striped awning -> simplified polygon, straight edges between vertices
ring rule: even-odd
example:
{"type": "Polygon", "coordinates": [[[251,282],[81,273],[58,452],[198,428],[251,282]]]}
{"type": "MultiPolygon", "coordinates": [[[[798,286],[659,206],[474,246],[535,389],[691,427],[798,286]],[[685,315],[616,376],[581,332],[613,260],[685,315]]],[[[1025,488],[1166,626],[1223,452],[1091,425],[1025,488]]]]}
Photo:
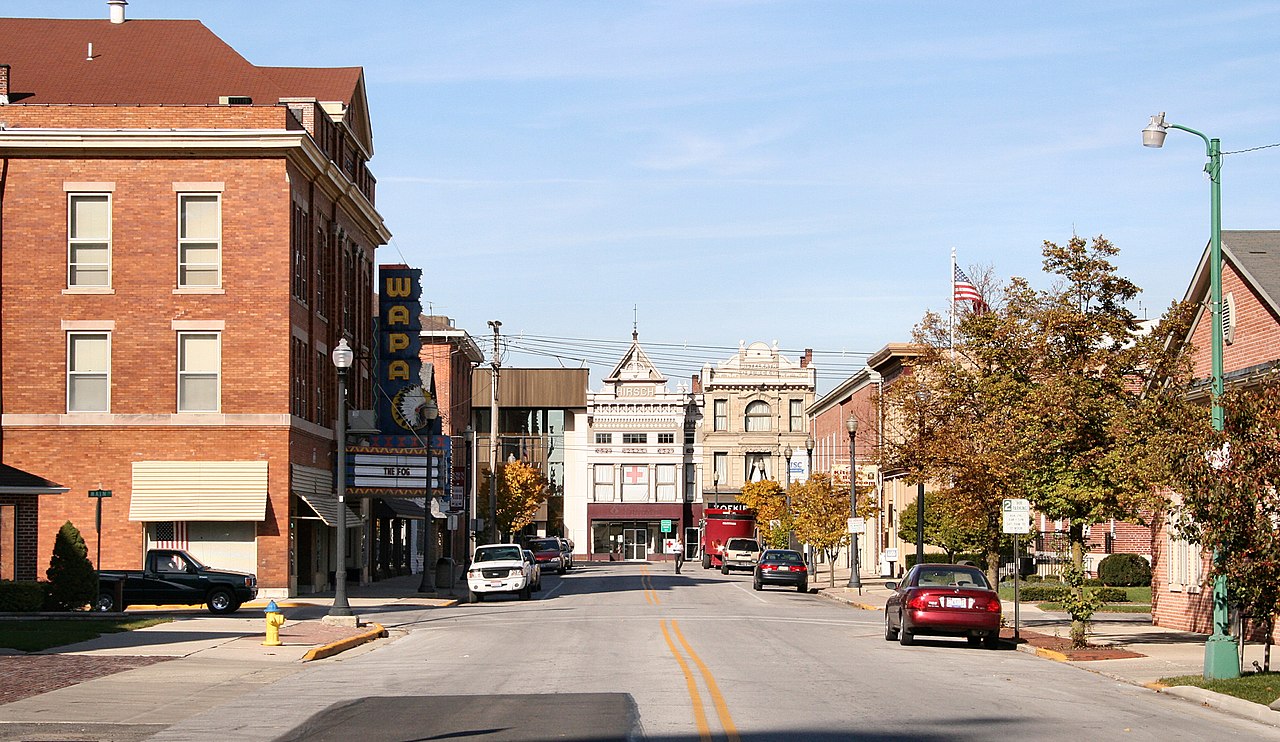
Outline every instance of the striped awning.
{"type": "MultiPolygon", "coordinates": [[[[336,527],[338,515],[338,505],[333,483],[333,473],[327,470],[293,464],[291,468],[291,491],[308,505],[326,526],[336,527]]],[[[348,527],[360,524],[362,520],[359,514],[351,508],[348,500],[345,522],[348,527]]]]}
{"type": "Polygon", "coordinates": [[[268,466],[266,461],[141,461],[133,463],[129,521],[165,521],[265,521],[268,487],[268,466]]]}

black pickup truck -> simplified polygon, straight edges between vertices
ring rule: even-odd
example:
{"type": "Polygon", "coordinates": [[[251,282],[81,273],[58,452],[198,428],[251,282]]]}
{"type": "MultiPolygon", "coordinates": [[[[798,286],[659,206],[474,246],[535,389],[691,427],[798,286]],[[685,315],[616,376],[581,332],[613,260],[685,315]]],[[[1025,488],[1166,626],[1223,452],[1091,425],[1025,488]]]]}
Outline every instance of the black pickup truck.
{"type": "Polygon", "coordinates": [[[100,587],[99,596],[94,606],[97,611],[122,611],[129,605],[206,604],[211,613],[222,614],[235,612],[241,604],[257,597],[257,580],[254,574],[212,569],[202,564],[184,550],[148,550],[143,570],[102,571],[99,577],[100,587]]]}

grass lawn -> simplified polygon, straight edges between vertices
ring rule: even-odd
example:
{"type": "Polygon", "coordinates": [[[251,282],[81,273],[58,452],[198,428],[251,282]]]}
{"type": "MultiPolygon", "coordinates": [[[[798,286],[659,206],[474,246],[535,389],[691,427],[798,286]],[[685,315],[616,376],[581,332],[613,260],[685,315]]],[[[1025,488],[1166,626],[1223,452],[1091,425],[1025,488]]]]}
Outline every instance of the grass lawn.
{"type": "Polygon", "coordinates": [[[1280,698],[1280,673],[1272,672],[1270,673],[1252,673],[1243,675],[1239,678],[1222,680],[1207,680],[1199,675],[1182,676],[1160,679],[1160,683],[1171,686],[1193,686],[1233,696],[1257,703],[1268,705],[1280,698]]]}
{"type": "MultiPolygon", "coordinates": [[[[1151,588],[1147,586],[1123,588],[1127,591],[1128,597],[1127,603],[1110,603],[1099,610],[1106,612],[1150,612],[1151,588]]],[[[1012,601],[1014,592],[1011,583],[1002,583],[998,593],[1002,600],[1012,601]]],[[[1042,582],[1030,583],[1023,582],[1021,586],[1055,584],[1042,582]]],[[[1045,608],[1045,610],[1060,610],[1060,608],[1045,608]]],[[[1087,587],[1086,590],[1096,590],[1097,588],[1087,587]]],[[[1056,604],[1046,603],[1041,607],[1056,604]]]]}
{"type": "MultiPolygon", "coordinates": [[[[1143,614],[1151,612],[1151,606],[1147,604],[1125,603],[1115,603],[1111,604],[1105,604],[1097,609],[1096,613],[1141,613],[1143,614]]],[[[1038,606],[1041,610],[1062,612],[1066,610],[1061,603],[1040,603],[1038,606]]]]}
{"type": "Polygon", "coordinates": [[[105,634],[133,630],[169,622],[169,618],[148,618],[144,619],[83,619],[16,620],[0,623],[0,647],[30,652],[79,642],[105,634]]]}

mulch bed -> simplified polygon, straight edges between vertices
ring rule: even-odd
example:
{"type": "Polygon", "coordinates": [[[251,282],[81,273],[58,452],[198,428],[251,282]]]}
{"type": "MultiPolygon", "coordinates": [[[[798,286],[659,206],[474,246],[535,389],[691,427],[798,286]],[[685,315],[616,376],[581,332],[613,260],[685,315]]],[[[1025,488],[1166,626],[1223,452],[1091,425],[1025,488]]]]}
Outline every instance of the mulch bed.
{"type": "MultiPolygon", "coordinates": [[[[1083,648],[1072,648],[1070,637],[1048,635],[1021,629],[1019,642],[1038,648],[1046,649],[1062,654],[1070,661],[1087,661],[1144,657],[1145,655],[1119,647],[1103,645],[1089,645],[1083,648]]],[[[1004,629],[1001,634],[1002,638],[1009,641],[1013,640],[1013,629],[1004,629]]]]}
{"type": "Polygon", "coordinates": [[[89,680],[166,661],[173,658],[154,656],[119,656],[63,655],[52,654],[48,655],[14,655],[0,656],[0,705],[5,704],[73,685],[89,680]]]}

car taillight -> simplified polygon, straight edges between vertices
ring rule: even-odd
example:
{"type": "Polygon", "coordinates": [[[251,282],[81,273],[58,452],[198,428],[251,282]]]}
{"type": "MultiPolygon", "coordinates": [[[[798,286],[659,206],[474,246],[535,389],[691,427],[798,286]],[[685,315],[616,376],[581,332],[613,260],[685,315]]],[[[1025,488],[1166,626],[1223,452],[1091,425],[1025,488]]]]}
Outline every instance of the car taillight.
{"type": "Polygon", "coordinates": [[[807,572],[807,567],[802,565],[791,565],[791,572],[807,572]]]}
{"type": "Polygon", "coordinates": [[[927,603],[925,594],[917,594],[908,600],[908,607],[917,610],[922,610],[926,608],[927,603]]]}
{"type": "Polygon", "coordinates": [[[986,606],[986,610],[989,612],[997,613],[1001,612],[1002,608],[1001,602],[998,600],[991,600],[986,606]]]}

